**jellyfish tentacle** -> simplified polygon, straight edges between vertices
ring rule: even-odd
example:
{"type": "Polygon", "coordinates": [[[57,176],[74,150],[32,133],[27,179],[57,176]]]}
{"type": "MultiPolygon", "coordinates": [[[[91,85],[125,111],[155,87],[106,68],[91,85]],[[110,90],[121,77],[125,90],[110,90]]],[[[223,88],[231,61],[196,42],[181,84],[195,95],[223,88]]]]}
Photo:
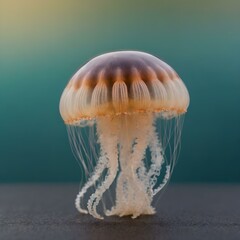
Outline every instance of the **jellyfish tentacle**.
{"type": "Polygon", "coordinates": [[[131,117],[126,115],[127,116],[124,116],[120,117],[120,125],[122,130],[120,133],[119,143],[120,147],[119,154],[119,161],[121,170],[118,177],[117,181],[116,192],[116,199],[115,206],[112,207],[112,209],[107,211],[106,214],[107,216],[116,215],[121,215],[122,217],[123,210],[122,212],[123,207],[128,205],[129,192],[128,190],[129,186],[128,182],[129,174],[129,163],[131,163],[129,156],[131,156],[132,147],[134,140],[132,136],[133,136],[131,125],[131,117]]]}
{"type": "Polygon", "coordinates": [[[126,174],[124,170],[125,169],[127,165],[127,161],[129,161],[128,155],[129,156],[131,151],[132,141],[131,141],[128,136],[125,140],[125,146],[122,146],[124,145],[120,143],[119,157],[120,161],[119,160],[120,164],[121,170],[118,177],[117,181],[116,190],[116,205],[111,208],[113,209],[106,211],[105,215],[106,214],[108,216],[115,215],[116,210],[116,206],[119,204],[127,204],[127,189],[126,191],[127,186],[127,182],[125,174],[126,174]]]}
{"type": "Polygon", "coordinates": [[[162,149],[162,145],[157,135],[156,127],[154,126],[152,129],[152,138],[149,144],[149,146],[151,153],[151,165],[147,175],[147,179],[149,180],[149,186],[152,190],[155,185],[157,181],[157,178],[160,174],[162,166],[164,162],[164,159],[162,149]]]}
{"type": "Polygon", "coordinates": [[[84,213],[86,214],[89,212],[86,210],[81,208],[81,199],[82,199],[84,195],[90,187],[92,187],[95,183],[100,177],[102,173],[107,166],[107,160],[105,155],[104,155],[99,158],[99,161],[95,169],[94,173],[87,182],[78,194],[75,201],[75,206],[80,213],[84,213]]]}
{"type": "MultiPolygon", "coordinates": [[[[175,128],[175,132],[173,135],[174,139],[173,146],[174,148],[172,152],[171,153],[172,155],[170,156],[169,163],[168,161],[165,168],[165,174],[163,177],[163,179],[160,185],[154,189],[153,194],[154,195],[155,195],[159,192],[166,186],[170,179],[172,172],[178,153],[180,147],[180,143],[181,131],[182,127],[178,125],[181,124],[181,118],[176,118],[174,128],[175,128]]],[[[168,130],[165,131],[165,135],[164,138],[165,142],[164,146],[169,145],[169,149],[171,147],[170,144],[170,139],[172,136],[172,130],[171,125],[170,125],[168,130]]],[[[163,157],[162,166],[165,160],[163,157]]]]}
{"type": "Polygon", "coordinates": [[[118,130],[119,129],[118,125],[118,121],[113,121],[116,119],[106,118],[99,118],[98,121],[97,130],[99,138],[101,145],[101,151],[106,157],[107,164],[105,168],[106,169],[108,170],[107,175],[106,175],[104,180],[101,184],[92,195],[91,195],[87,205],[89,213],[93,216],[100,219],[104,219],[98,214],[96,209],[102,197],[105,192],[111,185],[115,179],[118,171],[118,130]]]}
{"type": "Polygon", "coordinates": [[[153,189],[157,182],[158,177],[160,176],[162,167],[165,161],[163,154],[163,149],[162,144],[158,137],[157,130],[155,125],[152,126],[151,138],[149,143],[149,147],[151,154],[151,164],[145,179],[146,183],[148,186],[150,191],[148,192],[151,194],[151,198],[164,188],[163,187],[168,183],[171,174],[170,169],[171,171],[171,163],[167,164],[166,167],[165,174],[162,181],[158,187],[154,189],[153,189]]]}
{"type": "MultiPolygon", "coordinates": [[[[138,201],[138,205],[135,212],[133,213],[132,218],[135,218],[142,214],[142,213],[147,214],[151,214],[155,213],[155,209],[151,207],[152,196],[148,193],[148,186],[144,180],[144,176],[146,171],[146,167],[144,165],[143,161],[145,157],[145,152],[150,140],[151,136],[152,120],[152,115],[148,121],[149,121],[147,125],[145,125],[144,131],[144,135],[145,137],[143,138],[139,135],[136,140],[136,144],[134,147],[133,152],[131,157],[131,161],[133,162],[133,169],[134,176],[133,180],[136,187],[137,188],[134,188],[139,190],[135,192],[135,197],[138,201]],[[141,175],[139,171],[137,175],[137,170],[141,170],[139,169],[143,170],[141,175]],[[141,201],[138,200],[141,199],[141,201]]],[[[140,130],[138,133],[140,134],[140,130]]]]}
{"type": "MultiPolygon", "coordinates": [[[[138,169],[141,167],[143,167],[141,163],[144,158],[145,151],[147,147],[148,143],[148,136],[145,135],[145,140],[144,138],[140,138],[138,137],[136,141],[136,145],[134,147],[133,152],[131,157],[131,161],[133,162],[132,170],[134,178],[133,180],[140,183],[140,186],[138,183],[137,185],[138,189],[141,185],[141,189],[142,188],[146,188],[145,184],[144,183],[141,178],[138,177],[136,173],[137,173],[137,169],[138,169]]],[[[146,191],[145,189],[144,191],[146,191]]]]}
{"type": "Polygon", "coordinates": [[[120,159],[121,171],[119,175],[117,183],[116,196],[116,204],[111,210],[106,213],[107,216],[114,215],[124,216],[127,215],[132,215],[132,218],[136,218],[143,213],[146,214],[152,214],[155,212],[151,205],[151,199],[147,193],[145,182],[143,180],[143,175],[140,177],[136,171],[140,168],[145,166],[142,164],[146,149],[149,143],[150,135],[151,131],[150,130],[152,123],[152,115],[151,114],[147,115],[141,115],[140,120],[138,114],[138,119],[134,116],[127,116],[127,124],[122,126],[124,132],[124,126],[132,130],[128,132],[128,136],[124,136],[120,143],[121,144],[120,159]],[[140,132],[139,126],[145,126],[140,132]],[[146,136],[143,138],[140,136],[142,135],[146,136]],[[138,120],[139,124],[135,125],[138,120]]]}
{"type": "Polygon", "coordinates": [[[171,167],[172,166],[168,165],[166,167],[165,175],[163,180],[161,184],[155,189],[154,188],[153,195],[155,195],[160,191],[162,190],[164,186],[168,183],[169,179],[170,179],[171,173],[170,171],[171,167]]]}
{"type": "Polygon", "coordinates": [[[117,161],[113,162],[115,163],[109,164],[107,176],[105,178],[100,187],[98,187],[96,191],[91,196],[88,202],[88,210],[90,214],[96,218],[103,219],[103,217],[102,216],[98,214],[96,209],[105,191],[110,187],[116,176],[118,169],[118,163],[117,161]]]}
{"type": "Polygon", "coordinates": [[[141,181],[140,182],[144,187],[144,191],[149,195],[145,197],[148,197],[148,201],[152,202],[151,201],[151,194],[149,194],[149,190],[150,190],[148,183],[146,180],[147,176],[147,170],[145,164],[144,165],[145,153],[146,149],[149,145],[151,140],[152,140],[153,130],[153,120],[152,114],[149,114],[148,120],[145,116],[145,120],[147,120],[148,124],[146,125],[143,133],[145,137],[143,139],[141,135],[142,131],[137,133],[136,144],[134,147],[133,151],[132,158],[131,158],[135,166],[134,165],[134,170],[135,174],[137,171],[137,181],[141,181]]]}

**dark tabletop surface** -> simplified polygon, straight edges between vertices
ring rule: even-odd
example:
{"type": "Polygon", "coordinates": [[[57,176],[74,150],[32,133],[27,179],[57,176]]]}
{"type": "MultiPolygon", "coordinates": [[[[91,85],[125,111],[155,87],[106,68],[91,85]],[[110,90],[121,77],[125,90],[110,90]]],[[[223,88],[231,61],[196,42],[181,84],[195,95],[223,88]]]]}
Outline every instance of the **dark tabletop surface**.
{"type": "Polygon", "coordinates": [[[112,239],[116,240],[133,239],[158,239],[162,240],[175,239],[192,240],[197,239],[201,240],[216,239],[236,240],[240,239],[240,185],[170,185],[160,200],[158,207],[158,214],[153,216],[144,216],[134,220],[128,217],[122,218],[105,218],[104,221],[95,219],[89,216],[78,214],[74,207],[74,200],[78,189],[78,185],[70,184],[38,184],[18,185],[2,184],[0,187],[0,240],[13,240],[18,239],[27,240],[50,239],[48,240],[94,239],[105,240],[112,239]]]}

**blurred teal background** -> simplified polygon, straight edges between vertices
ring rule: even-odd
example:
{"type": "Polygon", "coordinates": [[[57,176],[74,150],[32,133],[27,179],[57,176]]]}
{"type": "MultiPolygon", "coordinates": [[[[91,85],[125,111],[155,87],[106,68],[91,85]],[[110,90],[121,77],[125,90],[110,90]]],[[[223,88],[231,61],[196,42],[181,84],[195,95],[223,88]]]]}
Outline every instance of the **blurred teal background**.
{"type": "Polygon", "coordinates": [[[99,54],[115,50],[124,50],[128,49],[146,51],[159,57],[171,65],[180,75],[189,89],[191,102],[185,121],[182,139],[182,150],[173,177],[174,182],[240,182],[240,49],[240,4],[239,0],[165,1],[122,1],[44,0],[40,1],[26,0],[0,0],[0,182],[75,181],[80,180],[80,170],[71,152],[65,127],[60,117],[58,107],[60,96],[69,79],[78,68],[91,58],[99,54]]]}

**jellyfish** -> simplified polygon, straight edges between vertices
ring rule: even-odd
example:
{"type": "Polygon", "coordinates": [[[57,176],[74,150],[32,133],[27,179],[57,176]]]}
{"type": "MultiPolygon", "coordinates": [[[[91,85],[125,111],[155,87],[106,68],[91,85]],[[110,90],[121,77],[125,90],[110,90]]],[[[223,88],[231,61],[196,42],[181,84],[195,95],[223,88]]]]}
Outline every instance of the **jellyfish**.
{"type": "Polygon", "coordinates": [[[189,104],[189,94],[185,85],[176,72],[168,64],[151,54],[135,51],[119,51],[104,54],[93,58],[77,71],[70,80],[63,92],[60,101],[60,113],[66,125],[71,147],[73,152],[79,163],[81,172],[81,180],[80,189],[75,201],[75,206],[80,213],[89,214],[98,219],[103,219],[103,215],[108,216],[129,216],[135,218],[141,215],[150,215],[155,213],[159,194],[165,188],[171,177],[180,149],[183,120],[189,104]]]}

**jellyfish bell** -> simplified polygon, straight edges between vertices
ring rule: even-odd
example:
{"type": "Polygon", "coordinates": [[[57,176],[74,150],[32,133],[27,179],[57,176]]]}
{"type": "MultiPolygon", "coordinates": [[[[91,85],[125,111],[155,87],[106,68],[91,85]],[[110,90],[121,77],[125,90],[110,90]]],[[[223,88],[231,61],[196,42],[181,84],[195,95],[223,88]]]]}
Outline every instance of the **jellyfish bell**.
{"type": "Polygon", "coordinates": [[[180,148],[180,141],[183,117],[187,110],[189,103],[189,96],[186,86],[174,70],[167,64],[156,57],[146,53],[134,51],[119,51],[101,55],[91,60],[81,68],[77,72],[71,79],[62,94],[60,102],[60,113],[67,127],[70,143],[73,151],[81,166],[82,185],[75,201],[76,208],[82,213],[88,213],[97,218],[103,219],[102,215],[114,215],[123,216],[130,215],[135,218],[143,214],[155,214],[154,200],[168,182],[172,173],[180,148]]]}

